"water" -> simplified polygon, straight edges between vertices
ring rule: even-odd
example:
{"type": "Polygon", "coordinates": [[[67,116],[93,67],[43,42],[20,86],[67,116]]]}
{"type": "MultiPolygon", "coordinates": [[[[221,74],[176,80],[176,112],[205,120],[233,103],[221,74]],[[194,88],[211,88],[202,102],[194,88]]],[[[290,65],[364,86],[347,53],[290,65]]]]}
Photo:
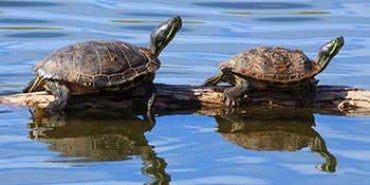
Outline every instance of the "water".
{"type": "MultiPolygon", "coordinates": [[[[34,123],[27,108],[0,105],[0,182],[7,185],[20,184],[141,184],[145,183],[200,184],[367,184],[370,176],[370,118],[357,116],[350,117],[314,114],[309,112],[297,112],[293,114],[265,112],[258,111],[225,117],[215,117],[189,114],[165,115],[158,117],[154,127],[139,118],[123,118],[113,114],[92,117],[76,113],[63,117],[54,117],[34,123]]],[[[156,82],[171,84],[200,84],[206,78],[216,73],[218,63],[245,49],[262,45],[280,45],[291,48],[301,48],[309,57],[315,57],[320,45],[341,34],[347,39],[345,45],[326,70],[318,76],[321,84],[334,85],[348,85],[361,88],[370,88],[369,72],[370,30],[369,14],[370,3],[362,0],[348,1],[341,0],[337,1],[244,1],[154,1],[148,2],[130,1],[120,2],[108,0],[74,1],[1,1],[0,6],[0,70],[0,94],[20,92],[25,83],[33,77],[32,66],[50,52],[73,42],[92,39],[119,39],[146,47],[150,32],[158,23],[174,15],[181,15],[184,21],[183,28],[161,55],[162,66],[157,75],[156,82]]]]}

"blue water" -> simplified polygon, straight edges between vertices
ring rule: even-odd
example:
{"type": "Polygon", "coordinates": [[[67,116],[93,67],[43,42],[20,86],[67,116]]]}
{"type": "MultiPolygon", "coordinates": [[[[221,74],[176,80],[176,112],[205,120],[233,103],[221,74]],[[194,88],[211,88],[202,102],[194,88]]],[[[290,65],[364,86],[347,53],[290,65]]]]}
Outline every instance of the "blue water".
{"type": "MultiPolygon", "coordinates": [[[[33,122],[28,108],[0,105],[0,184],[8,185],[23,184],[141,184],[147,182],[155,184],[204,184],[259,184],[263,185],[282,184],[367,184],[370,176],[370,118],[363,116],[343,116],[297,113],[303,119],[285,118],[274,118],[276,125],[264,117],[248,118],[238,116],[222,118],[194,114],[158,116],[153,129],[139,118],[121,119],[106,114],[94,119],[84,115],[47,119],[37,123],[33,122]],[[335,157],[335,172],[319,171],[315,166],[326,163],[324,157],[310,148],[314,141],[320,141],[322,149],[335,157]],[[275,149],[265,142],[277,141],[282,145],[297,142],[296,147],[275,149]],[[270,138],[279,131],[289,134],[274,138],[270,138]],[[301,142],[295,138],[304,138],[301,142]]],[[[74,42],[92,39],[118,39],[142,46],[147,46],[150,32],[156,25],[174,15],[180,15],[184,21],[182,29],[160,56],[162,65],[154,82],[172,84],[201,84],[203,80],[217,72],[218,63],[246,49],[263,45],[278,45],[290,48],[300,48],[313,59],[321,45],[334,37],[342,35],[347,39],[345,45],[326,70],[317,77],[322,85],[347,85],[362,88],[370,88],[370,34],[370,2],[362,0],[312,1],[301,0],[241,1],[194,0],[184,1],[127,1],[121,2],[109,0],[74,1],[0,1],[0,94],[17,93],[33,77],[32,66],[53,50],[74,42]]]]}

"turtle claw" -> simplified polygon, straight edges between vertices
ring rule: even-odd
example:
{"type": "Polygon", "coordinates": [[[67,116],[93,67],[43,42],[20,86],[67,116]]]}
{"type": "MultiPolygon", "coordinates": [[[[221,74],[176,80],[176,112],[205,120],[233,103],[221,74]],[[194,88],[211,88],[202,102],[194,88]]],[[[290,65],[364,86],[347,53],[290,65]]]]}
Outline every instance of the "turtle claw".
{"type": "Polygon", "coordinates": [[[239,106],[239,93],[235,93],[235,87],[231,87],[233,88],[226,88],[224,91],[224,104],[228,107],[235,107],[239,106]]]}
{"type": "Polygon", "coordinates": [[[239,106],[239,103],[238,98],[232,97],[225,95],[224,96],[224,102],[227,107],[235,107],[239,106]]]}
{"type": "Polygon", "coordinates": [[[249,83],[247,80],[240,77],[233,77],[237,79],[238,84],[235,84],[237,85],[231,87],[225,88],[223,92],[224,96],[224,101],[226,106],[231,107],[236,107],[240,105],[240,102],[241,100],[248,91],[249,89],[249,83]]]}

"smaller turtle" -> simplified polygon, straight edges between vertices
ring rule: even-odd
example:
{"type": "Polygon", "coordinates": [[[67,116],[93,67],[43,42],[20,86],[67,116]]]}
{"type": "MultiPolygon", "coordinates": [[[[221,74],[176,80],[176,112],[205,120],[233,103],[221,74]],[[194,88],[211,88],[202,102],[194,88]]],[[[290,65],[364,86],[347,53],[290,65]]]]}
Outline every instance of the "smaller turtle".
{"type": "Polygon", "coordinates": [[[155,89],[153,82],[155,71],[159,69],[160,63],[158,57],[161,52],[174,37],[180,29],[182,25],[182,20],[178,15],[159,25],[151,34],[148,48],[139,47],[122,41],[89,41],[81,42],[66,46],[59,49],[52,53],[35,66],[36,77],[25,87],[24,92],[32,92],[44,90],[48,91],[56,97],[56,100],[47,107],[47,110],[55,111],[64,109],[70,95],[81,94],[99,93],[110,91],[126,92],[142,84],[145,85],[147,108],[149,113],[153,104],[155,93],[155,89]]]}
{"type": "Polygon", "coordinates": [[[258,90],[267,89],[288,91],[303,90],[311,100],[315,95],[317,81],[313,78],[318,74],[324,70],[332,58],[337,54],[344,44],[344,38],[340,36],[324,44],[320,49],[316,60],[311,60],[300,50],[292,50],[280,47],[258,47],[238,54],[227,61],[223,62],[219,65],[220,73],[214,76],[209,78],[204,82],[203,86],[214,86],[221,82],[225,82],[230,84],[233,86],[223,89],[225,106],[235,106],[239,105],[239,99],[243,97],[249,90],[254,89],[258,90]]]}

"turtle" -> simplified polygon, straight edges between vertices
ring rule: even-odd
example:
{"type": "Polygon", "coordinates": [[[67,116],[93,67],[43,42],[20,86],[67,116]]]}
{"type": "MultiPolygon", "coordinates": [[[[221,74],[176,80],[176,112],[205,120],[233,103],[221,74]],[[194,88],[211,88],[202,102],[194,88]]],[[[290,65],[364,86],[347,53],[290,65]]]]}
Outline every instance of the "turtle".
{"type": "Polygon", "coordinates": [[[315,95],[317,82],[315,76],[324,70],[327,66],[332,58],[337,54],[344,44],[344,36],[339,36],[324,44],[320,49],[318,53],[317,59],[313,60],[309,59],[300,49],[289,49],[277,46],[271,47],[264,46],[250,49],[235,55],[230,59],[221,63],[219,66],[220,72],[216,75],[209,78],[201,85],[206,86],[214,86],[221,82],[225,82],[231,85],[223,90],[224,100],[224,105],[231,107],[238,106],[242,97],[247,94],[249,90],[261,90],[265,89],[285,92],[289,91],[296,92],[304,92],[305,102],[312,102],[315,95]]]}
{"type": "Polygon", "coordinates": [[[55,96],[55,101],[49,104],[45,109],[53,112],[62,110],[66,107],[68,100],[71,95],[76,95],[109,92],[126,92],[142,85],[145,85],[145,100],[147,103],[146,111],[150,112],[152,108],[156,90],[153,83],[155,72],[160,66],[160,61],[158,57],[167,44],[171,41],[182,26],[182,20],[180,16],[174,16],[156,27],[152,32],[150,36],[150,42],[148,48],[141,47],[125,42],[117,40],[91,40],[78,42],[61,48],[50,54],[35,66],[36,77],[30,81],[23,91],[26,93],[45,90],[55,96]]]}

